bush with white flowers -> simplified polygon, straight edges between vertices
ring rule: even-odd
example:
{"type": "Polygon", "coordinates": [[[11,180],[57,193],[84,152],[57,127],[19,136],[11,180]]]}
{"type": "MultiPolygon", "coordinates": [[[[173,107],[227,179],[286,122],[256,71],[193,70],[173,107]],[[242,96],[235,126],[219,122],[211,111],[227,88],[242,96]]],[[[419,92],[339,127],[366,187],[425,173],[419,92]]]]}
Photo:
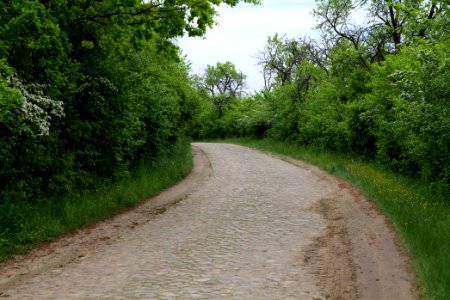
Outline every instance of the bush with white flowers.
{"type": "Polygon", "coordinates": [[[8,80],[11,86],[19,90],[23,98],[22,104],[18,112],[27,120],[35,126],[37,135],[48,135],[49,133],[52,116],[56,117],[60,117],[64,116],[63,102],[49,98],[50,97],[45,96],[43,91],[44,85],[33,83],[29,84],[23,83],[17,76],[13,75],[8,77],[8,80]]]}

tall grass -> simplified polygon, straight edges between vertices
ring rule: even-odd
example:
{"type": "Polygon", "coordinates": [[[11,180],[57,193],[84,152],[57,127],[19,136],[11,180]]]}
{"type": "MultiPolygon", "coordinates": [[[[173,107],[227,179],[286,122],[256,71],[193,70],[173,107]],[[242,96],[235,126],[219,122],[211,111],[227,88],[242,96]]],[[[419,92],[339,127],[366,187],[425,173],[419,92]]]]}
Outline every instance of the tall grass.
{"type": "Polygon", "coordinates": [[[16,202],[12,199],[1,202],[0,209],[0,261],[10,258],[12,255],[26,251],[36,244],[53,238],[74,229],[79,228],[112,215],[136,203],[145,198],[149,197],[182,179],[192,169],[192,158],[189,140],[182,140],[169,154],[161,155],[151,160],[144,162],[133,172],[131,177],[126,180],[112,184],[99,183],[95,190],[81,192],[76,195],[69,195],[59,198],[46,198],[36,199],[35,203],[16,202]]]}
{"type": "Polygon", "coordinates": [[[232,139],[226,141],[280,154],[309,162],[350,182],[364,193],[370,200],[375,201],[385,214],[391,221],[413,257],[413,266],[418,276],[419,288],[427,299],[450,299],[450,196],[441,191],[432,184],[423,180],[410,178],[393,173],[376,163],[366,162],[347,156],[340,155],[300,146],[296,144],[271,140],[232,139]]]}

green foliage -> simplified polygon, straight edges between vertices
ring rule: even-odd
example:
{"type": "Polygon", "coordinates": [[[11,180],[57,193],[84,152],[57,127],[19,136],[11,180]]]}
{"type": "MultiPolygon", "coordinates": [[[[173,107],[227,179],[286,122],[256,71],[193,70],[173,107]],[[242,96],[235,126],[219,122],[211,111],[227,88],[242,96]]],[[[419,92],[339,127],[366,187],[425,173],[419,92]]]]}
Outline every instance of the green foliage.
{"type": "Polygon", "coordinates": [[[43,146],[37,141],[45,139],[49,129],[50,116],[61,115],[60,102],[56,103],[42,94],[38,87],[26,85],[20,82],[15,77],[13,69],[8,66],[4,60],[0,60],[0,162],[0,203],[3,199],[4,194],[11,194],[20,199],[29,197],[34,187],[42,185],[44,179],[36,177],[31,171],[34,167],[41,168],[48,162],[48,157],[43,146]],[[38,90],[33,92],[33,88],[38,90]]]}
{"type": "Polygon", "coordinates": [[[71,47],[66,33],[61,30],[58,24],[58,20],[54,19],[44,5],[37,1],[20,0],[18,1],[11,1],[11,4],[3,4],[3,9],[1,13],[0,38],[3,41],[0,45],[0,57],[7,57],[8,63],[14,68],[20,78],[29,83],[35,82],[40,83],[48,83],[59,86],[66,83],[64,72],[71,64],[68,55],[71,47]]]}
{"type": "Polygon", "coordinates": [[[265,87],[269,90],[273,88],[288,85],[294,88],[292,96],[292,100],[302,100],[311,88],[312,89],[324,70],[325,70],[324,59],[321,51],[313,41],[305,38],[301,39],[292,39],[276,34],[272,37],[269,37],[264,50],[259,52],[257,59],[262,68],[265,83],[265,87]]]}
{"type": "Polygon", "coordinates": [[[200,138],[209,138],[214,137],[240,134],[240,122],[235,120],[240,119],[243,95],[243,89],[245,85],[245,76],[242,72],[238,71],[233,63],[229,62],[222,63],[218,62],[215,66],[208,65],[202,76],[194,76],[192,80],[197,89],[199,97],[198,105],[194,114],[194,121],[191,125],[190,132],[193,137],[200,138]]]}
{"type": "Polygon", "coordinates": [[[0,112],[0,125],[2,129],[2,133],[6,134],[7,131],[21,131],[22,125],[20,125],[20,116],[16,113],[21,105],[23,101],[20,91],[10,86],[8,79],[13,73],[12,69],[6,64],[4,60],[0,60],[0,103],[1,107],[0,112]]]}
{"type": "Polygon", "coordinates": [[[330,82],[327,84],[323,84],[317,92],[307,98],[305,102],[300,109],[300,115],[301,121],[298,125],[299,134],[296,140],[303,144],[338,151],[347,151],[351,149],[350,144],[351,134],[346,122],[345,114],[346,114],[345,104],[339,101],[339,95],[334,94],[336,86],[330,82]]]}
{"type": "Polygon", "coordinates": [[[10,198],[4,198],[0,205],[0,262],[15,254],[23,252],[35,245],[72,230],[76,228],[81,227],[109,216],[135,204],[142,200],[151,196],[182,179],[192,168],[192,158],[190,148],[190,140],[182,139],[168,152],[156,156],[150,155],[143,157],[140,163],[135,168],[131,169],[129,178],[111,184],[103,181],[95,182],[90,191],[78,191],[58,197],[50,197],[44,195],[33,202],[17,199],[12,194],[10,198]]]}
{"type": "Polygon", "coordinates": [[[219,123],[219,120],[216,107],[214,105],[209,99],[202,98],[199,102],[198,110],[194,117],[194,120],[191,125],[190,130],[191,133],[194,138],[206,139],[207,138],[222,136],[219,123]]]}
{"type": "MultiPolygon", "coordinates": [[[[267,131],[272,127],[272,121],[276,120],[276,116],[271,115],[274,110],[270,107],[270,103],[266,97],[271,95],[263,92],[250,97],[244,98],[238,103],[237,108],[233,108],[232,112],[236,111],[239,115],[231,115],[231,119],[233,119],[234,129],[230,136],[252,136],[261,138],[267,135],[267,131]]],[[[228,115],[225,116],[229,118],[228,115]]]]}
{"type": "Polygon", "coordinates": [[[208,65],[205,72],[204,76],[199,78],[198,87],[201,93],[208,97],[210,97],[216,108],[219,119],[222,117],[228,105],[236,99],[241,97],[245,83],[246,76],[241,72],[236,70],[236,68],[233,63],[229,62],[222,63],[218,62],[215,66],[208,65]]]}
{"type": "Polygon", "coordinates": [[[382,65],[374,66],[374,74],[370,83],[372,93],[366,97],[372,108],[376,109],[380,112],[376,118],[377,130],[377,155],[382,162],[404,172],[413,174],[417,173],[428,178],[435,178],[445,183],[450,183],[450,178],[448,174],[450,140],[449,131],[450,109],[447,102],[450,97],[447,81],[449,77],[450,58],[445,48],[448,42],[441,42],[432,45],[425,43],[404,49],[400,54],[389,58],[382,65]]]}
{"type": "MultiPolygon", "coordinates": [[[[371,62],[363,57],[368,49],[363,47],[356,49],[346,41],[342,41],[329,50],[329,70],[320,69],[312,60],[308,66],[310,74],[314,74],[317,79],[304,94],[298,95],[296,83],[274,86],[251,97],[237,106],[233,106],[223,117],[228,122],[222,123],[222,132],[229,136],[249,136],[270,137],[282,140],[291,140],[302,144],[333,151],[358,155],[368,160],[375,160],[396,171],[415,177],[421,177],[431,181],[437,190],[449,192],[450,188],[449,166],[450,162],[450,144],[449,135],[450,109],[449,105],[450,93],[448,82],[450,68],[448,51],[449,41],[445,36],[436,41],[422,40],[413,46],[403,47],[399,53],[386,56],[384,62],[371,62]]],[[[296,70],[301,73],[307,65],[301,63],[296,70]]]]}
{"type": "MultiPolygon", "coordinates": [[[[302,121],[298,119],[298,105],[295,101],[291,99],[296,90],[294,86],[290,85],[287,85],[274,88],[272,92],[263,92],[264,105],[263,111],[267,125],[270,124],[270,128],[266,131],[265,135],[274,138],[291,140],[295,138],[298,133],[297,129],[298,123],[302,121]]],[[[261,115],[255,115],[255,117],[261,118],[261,115]]]]}
{"type": "Polygon", "coordinates": [[[402,1],[398,0],[384,1],[380,0],[364,1],[342,0],[318,0],[314,13],[318,21],[318,27],[330,42],[338,43],[344,40],[350,43],[355,50],[360,50],[363,46],[372,49],[364,55],[374,60],[383,60],[386,54],[398,52],[403,45],[412,45],[422,38],[431,39],[438,38],[439,33],[449,33],[443,26],[448,25],[448,1],[437,1],[414,0],[402,1]],[[354,21],[353,13],[365,13],[365,23],[354,21]]]}
{"type": "Polygon", "coordinates": [[[12,69],[7,66],[4,60],[0,60],[0,160],[3,166],[0,170],[0,188],[4,189],[9,177],[16,175],[14,174],[18,171],[14,170],[15,153],[12,151],[19,142],[17,136],[28,129],[24,122],[23,117],[17,114],[17,112],[20,108],[23,100],[19,91],[9,86],[9,83],[7,79],[12,73],[12,69]]]}
{"type": "Polygon", "coordinates": [[[233,1],[191,0],[163,1],[112,0],[96,1],[51,1],[20,0],[0,2],[0,94],[1,98],[0,127],[1,164],[0,169],[0,203],[11,195],[16,195],[18,200],[31,201],[42,194],[61,195],[80,189],[88,189],[98,181],[115,181],[129,176],[129,170],[139,163],[143,156],[168,152],[192,124],[194,112],[198,105],[198,96],[189,78],[187,65],[180,57],[178,48],[171,42],[172,38],[184,35],[201,35],[214,24],[215,8],[220,2],[233,6],[240,2],[259,3],[255,0],[233,1]]]}

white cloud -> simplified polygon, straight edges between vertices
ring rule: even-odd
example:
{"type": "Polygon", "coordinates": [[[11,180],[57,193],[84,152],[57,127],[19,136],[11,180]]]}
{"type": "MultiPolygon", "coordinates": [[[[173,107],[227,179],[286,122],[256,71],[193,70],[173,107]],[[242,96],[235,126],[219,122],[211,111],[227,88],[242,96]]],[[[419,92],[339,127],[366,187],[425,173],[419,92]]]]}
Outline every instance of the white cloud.
{"type": "Polygon", "coordinates": [[[289,37],[316,36],[312,29],[316,23],[312,13],[315,3],[311,0],[263,0],[263,5],[255,6],[247,4],[241,4],[233,8],[226,6],[219,7],[218,25],[207,32],[205,38],[192,38],[184,37],[177,42],[192,64],[193,73],[202,73],[208,64],[213,65],[219,62],[230,61],[236,65],[238,69],[248,76],[247,83],[249,91],[260,90],[263,86],[263,78],[255,56],[263,49],[269,35],[273,37],[274,33],[285,34],[289,37]]]}

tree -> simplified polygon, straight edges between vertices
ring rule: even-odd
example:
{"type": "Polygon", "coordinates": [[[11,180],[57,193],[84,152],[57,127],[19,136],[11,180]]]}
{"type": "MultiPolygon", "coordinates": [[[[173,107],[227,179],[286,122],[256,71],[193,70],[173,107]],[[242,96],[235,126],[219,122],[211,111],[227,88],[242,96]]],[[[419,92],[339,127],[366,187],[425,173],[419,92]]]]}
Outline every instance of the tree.
{"type": "Polygon", "coordinates": [[[280,37],[277,33],[272,37],[269,36],[264,50],[259,52],[258,59],[258,64],[263,65],[263,74],[266,88],[270,89],[272,85],[277,84],[283,86],[292,82],[295,69],[304,58],[305,54],[300,47],[300,43],[294,39],[289,39],[284,36],[280,37]]]}
{"type": "Polygon", "coordinates": [[[212,99],[217,110],[220,119],[223,115],[225,106],[229,104],[232,99],[240,98],[243,93],[243,89],[245,85],[245,80],[246,76],[241,72],[236,70],[235,64],[229,62],[222,63],[218,62],[215,66],[208,65],[204,75],[200,80],[200,88],[207,92],[207,93],[212,99]]]}
{"type": "Polygon", "coordinates": [[[352,21],[352,13],[358,8],[358,3],[356,4],[351,0],[320,0],[318,2],[317,9],[314,10],[314,14],[319,20],[317,28],[321,29],[326,36],[331,38],[336,43],[343,39],[349,41],[355,49],[358,49],[364,41],[364,39],[367,29],[360,25],[352,21]]]}
{"type": "Polygon", "coordinates": [[[322,71],[328,72],[325,54],[323,50],[318,47],[316,43],[305,38],[293,39],[286,38],[285,36],[281,37],[276,33],[273,37],[269,37],[264,50],[259,52],[258,58],[258,62],[263,68],[263,74],[265,82],[265,88],[269,90],[274,86],[282,86],[293,85],[295,92],[293,96],[296,99],[309,90],[311,82],[315,79],[315,69],[321,69],[322,71]]]}
{"type": "Polygon", "coordinates": [[[435,33],[434,27],[439,24],[443,24],[448,8],[446,1],[436,0],[373,0],[369,1],[349,0],[320,0],[314,13],[319,21],[318,27],[337,43],[342,39],[349,41],[357,51],[362,45],[372,50],[372,56],[384,59],[385,53],[398,52],[402,44],[409,45],[419,38],[427,38],[435,33]],[[366,18],[364,23],[354,21],[352,15],[356,13],[366,13],[366,18]]]}

